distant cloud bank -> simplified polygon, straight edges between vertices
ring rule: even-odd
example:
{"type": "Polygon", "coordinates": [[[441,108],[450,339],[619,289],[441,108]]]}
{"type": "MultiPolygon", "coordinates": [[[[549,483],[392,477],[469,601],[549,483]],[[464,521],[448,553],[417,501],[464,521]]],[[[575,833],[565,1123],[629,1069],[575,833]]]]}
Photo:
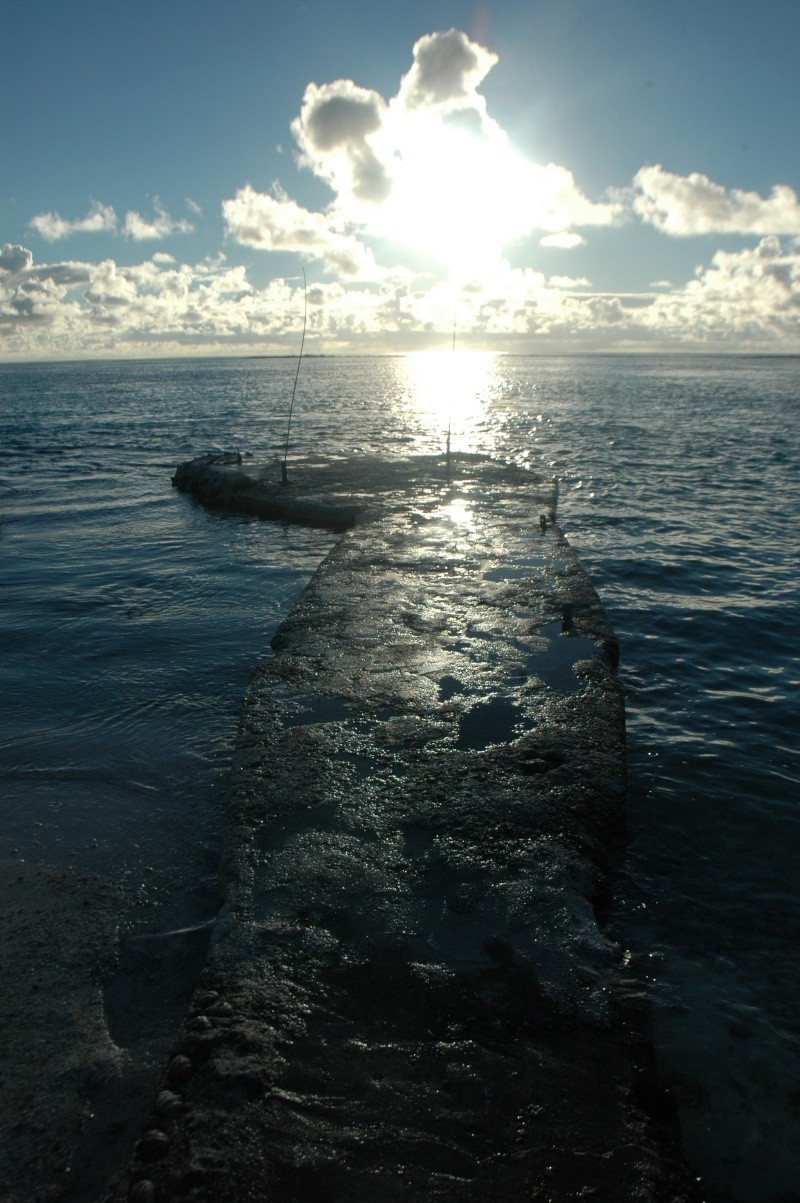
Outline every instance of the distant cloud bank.
{"type": "MultiPolygon", "coordinates": [[[[29,249],[6,243],[0,252],[0,335],[11,358],[154,353],[280,351],[295,347],[303,309],[303,289],[280,278],[257,290],[249,281],[244,267],[229,265],[223,257],[190,266],[163,254],[125,268],[108,259],[98,263],[70,261],[36,265],[29,249]]],[[[538,348],[608,349],[797,350],[800,303],[800,249],[788,249],[773,235],[750,248],[734,252],[720,252],[683,287],[634,296],[591,293],[589,280],[499,265],[495,272],[458,294],[459,322],[476,346],[522,351],[538,348]]],[[[384,274],[380,283],[317,283],[309,288],[309,337],[330,352],[400,350],[441,343],[441,332],[452,328],[454,287],[444,279],[422,290],[401,271],[384,274]]]]}

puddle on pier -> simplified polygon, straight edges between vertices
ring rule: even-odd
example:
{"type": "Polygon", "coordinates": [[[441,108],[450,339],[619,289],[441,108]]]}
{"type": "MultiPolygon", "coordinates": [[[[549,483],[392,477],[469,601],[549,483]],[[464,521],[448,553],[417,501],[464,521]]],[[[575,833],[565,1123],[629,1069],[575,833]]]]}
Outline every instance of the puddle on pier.
{"type": "MultiPolygon", "coordinates": [[[[582,686],[574,670],[576,662],[597,657],[598,649],[594,640],[563,631],[562,622],[557,620],[544,625],[537,633],[548,640],[545,647],[527,655],[504,676],[508,685],[519,686],[530,680],[536,680],[561,693],[572,693],[582,686]]],[[[512,741],[535,725],[526,715],[525,709],[507,694],[498,694],[487,699],[478,701],[460,715],[457,745],[460,749],[479,750],[512,741]]],[[[439,701],[446,702],[459,695],[469,695],[473,691],[455,676],[447,675],[439,680],[439,701]]],[[[493,638],[484,632],[482,637],[493,638]]]]}
{"type": "Polygon", "coordinates": [[[520,677],[537,677],[545,684],[563,693],[575,692],[582,684],[573,671],[575,664],[582,660],[598,658],[598,647],[594,640],[563,631],[561,619],[543,625],[539,633],[549,639],[548,646],[542,651],[534,654],[517,670],[520,677]]]}
{"type": "Polygon", "coordinates": [[[284,728],[334,722],[346,721],[354,716],[352,705],[344,699],[315,693],[298,696],[295,700],[300,709],[292,714],[283,714],[281,720],[284,728]]]}
{"type": "Polygon", "coordinates": [[[460,716],[457,747],[461,749],[480,750],[502,743],[510,742],[532,726],[531,722],[525,718],[522,708],[507,697],[499,696],[476,704],[460,716]]]}

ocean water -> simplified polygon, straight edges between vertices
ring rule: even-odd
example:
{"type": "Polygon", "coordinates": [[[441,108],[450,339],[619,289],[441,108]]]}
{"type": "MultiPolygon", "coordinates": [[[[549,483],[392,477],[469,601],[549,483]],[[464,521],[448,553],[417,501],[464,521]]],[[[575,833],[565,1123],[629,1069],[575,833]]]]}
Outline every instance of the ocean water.
{"type": "MultiPolygon", "coordinates": [[[[290,438],[290,454],[374,451],[390,456],[441,449],[449,424],[455,450],[484,450],[559,477],[559,520],[596,584],[620,640],[628,717],[631,839],[617,875],[609,927],[631,961],[633,987],[648,999],[659,1065],[677,1103],[686,1155],[709,1200],[778,1203],[800,1197],[800,1027],[798,1023],[800,900],[797,871],[800,827],[798,523],[800,519],[800,358],[757,357],[503,357],[448,353],[394,358],[304,359],[290,438]]],[[[0,560],[2,564],[1,855],[34,864],[82,866],[122,883],[122,933],[201,923],[213,914],[226,773],[248,671],[269,652],[270,636],[333,541],[328,534],[205,511],[169,487],[175,464],[207,450],[237,448],[264,458],[280,454],[296,361],[256,359],[0,366],[0,560]]]]}

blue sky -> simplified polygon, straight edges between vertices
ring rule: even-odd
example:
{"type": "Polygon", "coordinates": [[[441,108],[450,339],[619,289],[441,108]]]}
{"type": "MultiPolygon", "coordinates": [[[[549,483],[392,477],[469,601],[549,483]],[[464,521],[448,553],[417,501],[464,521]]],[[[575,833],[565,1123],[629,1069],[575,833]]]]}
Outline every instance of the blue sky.
{"type": "Polygon", "coordinates": [[[309,352],[406,352],[449,344],[455,312],[461,346],[502,351],[685,350],[800,352],[800,102],[797,67],[800,3],[780,0],[765,4],[635,0],[514,0],[302,3],[52,0],[0,7],[0,182],[0,359],[282,353],[295,349],[302,315],[302,270],[308,278],[309,352]]]}

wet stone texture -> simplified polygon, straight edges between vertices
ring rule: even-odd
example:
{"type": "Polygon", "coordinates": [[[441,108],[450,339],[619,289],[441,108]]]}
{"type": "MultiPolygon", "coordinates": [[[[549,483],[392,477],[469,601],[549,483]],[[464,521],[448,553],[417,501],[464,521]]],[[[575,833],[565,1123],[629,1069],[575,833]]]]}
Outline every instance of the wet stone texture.
{"type": "Polygon", "coordinates": [[[640,1022],[621,1005],[621,954],[597,925],[610,861],[625,835],[624,704],[615,674],[617,647],[596,594],[554,521],[555,487],[522,471],[478,458],[454,462],[449,481],[433,459],[401,465],[342,464],[369,500],[355,526],[344,534],[274,638],[275,656],[254,673],[245,699],[231,784],[229,833],[221,871],[222,904],[206,969],[129,1176],[115,1197],[230,1201],[521,1200],[688,1200],[695,1196],[676,1155],[674,1122],[653,1080],[640,1022]]]}

